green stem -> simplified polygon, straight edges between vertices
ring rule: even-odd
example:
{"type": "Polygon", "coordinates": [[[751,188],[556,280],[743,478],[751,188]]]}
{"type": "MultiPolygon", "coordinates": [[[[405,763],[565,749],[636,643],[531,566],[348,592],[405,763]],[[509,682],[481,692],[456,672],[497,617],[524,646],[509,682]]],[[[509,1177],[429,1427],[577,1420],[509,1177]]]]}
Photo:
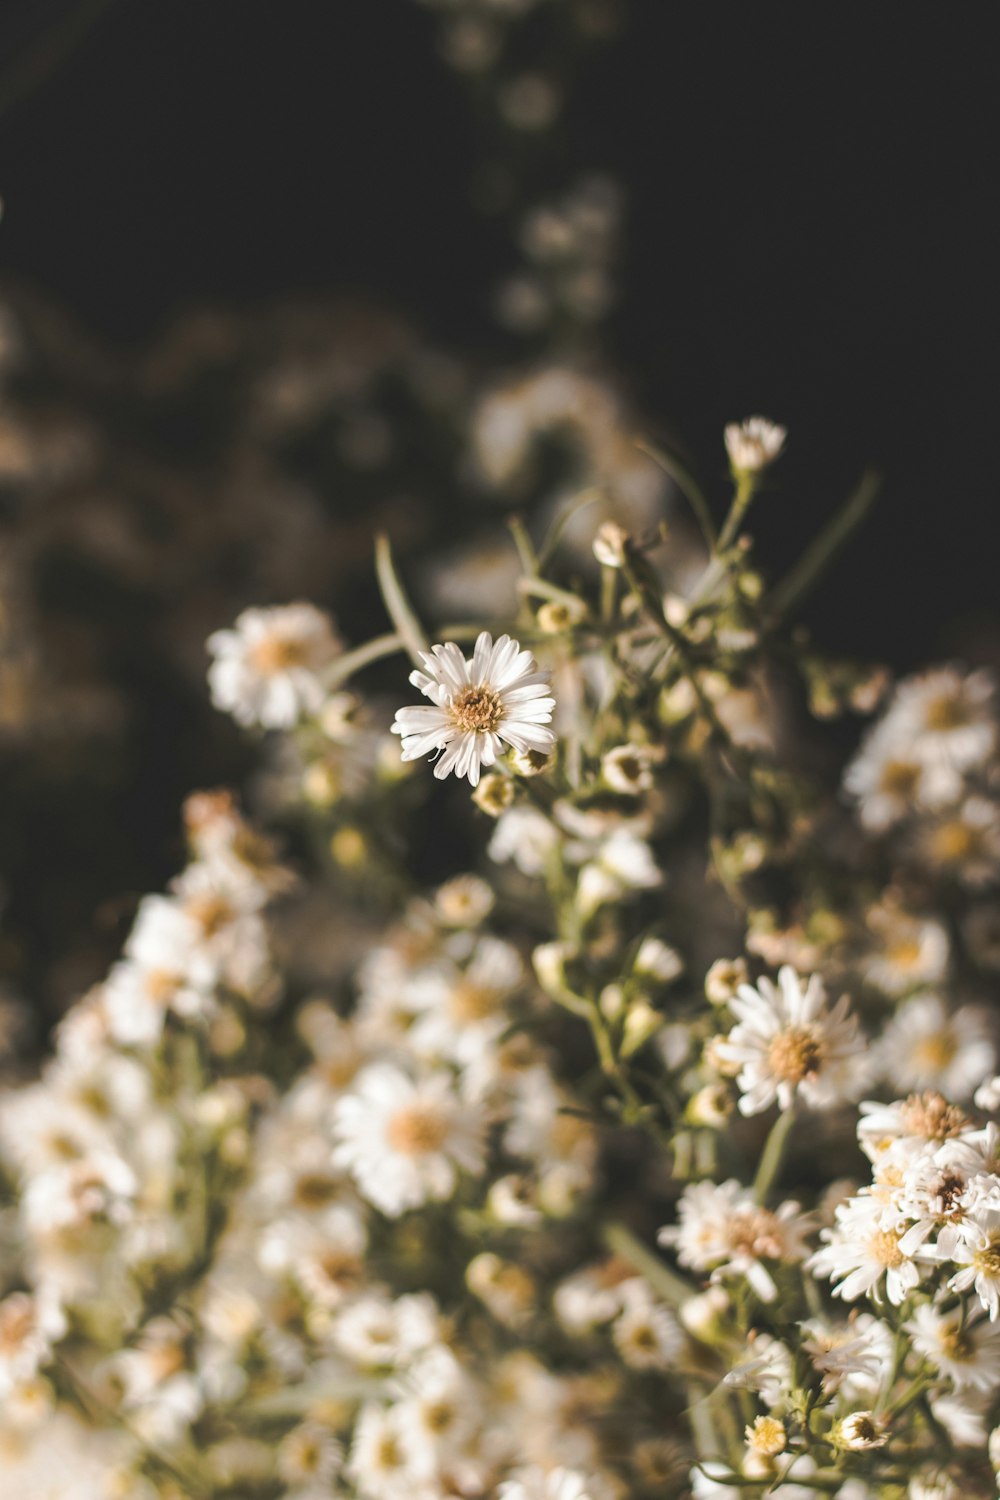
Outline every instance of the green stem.
{"type": "Polygon", "coordinates": [[[631,1263],[645,1278],[653,1289],[666,1301],[676,1307],[681,1307],[697,1294],[697,1287],[670,1267],[648,1248],[623,1223],[613,1223],[602,1228],[602,1238],[610,1250],[631,1263]]]}
{"type": "Polygon", "coordinates": [[[755,493],[757,485],[757,475],[745,473],[738,476],[736,492],[730,509],[718,538],[717,552],[725,552],[736,538],[755,493]]]}
{"type": "Polygon", "coordinates": [[[780,1113],[772,1126],[762,1153],[753,1185],[754,1194],[759,1204],[764,1205],[779,1176],[784,1159],[786,1146],[795,1117],[794,1104],[780,1113]]]}
{"type": "Polygon", "coordinates": [[[395,654],[405,649],[405,644],[398,631],[378,636],[338,658],[334,663],[324,679],[324,684],[329,690],[339,687],[358,671],[378,660],[395,654]]]}
{"type": "Polygon", "coordinates": [[[429,651],[429,645],[415,612],[406,595],[396,571],[388,536],[383,533],[377,536],[375,542],[375,555],[377,579],[387,612],[392,620],[408,654],[416,667],[423,667],[421,656],[429,651]]]}

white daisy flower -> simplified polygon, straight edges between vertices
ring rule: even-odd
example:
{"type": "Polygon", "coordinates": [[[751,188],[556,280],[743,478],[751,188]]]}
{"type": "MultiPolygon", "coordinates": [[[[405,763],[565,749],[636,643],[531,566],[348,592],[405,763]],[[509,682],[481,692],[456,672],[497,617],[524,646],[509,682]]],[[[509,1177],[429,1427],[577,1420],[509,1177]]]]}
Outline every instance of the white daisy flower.
{"type": "Polygon", "coordinates": [[[442,1332],[438,1309],[428,1293],[412,1293],[392,1300],[385,1296],[372,1294],[361,1296],[339,1311],[333,1325],[331,1337],[336,1348],[355,1363],[367,1369],[405,1365],[438,1342],[442,1332]]]}
{"type": "Polygon", "coordinates": [[[535,1466],[517,1471],[512,1478],[501,1483],[497,1492],[498,1500],[599,1500],[605,1490],[603,1485],[592,1486],[584,1475],[576,1471],[560,1467],[547,1470],[535,1466]]]}
{"type": "Polygon", "coordinates": [[[802,1348],[822,1377],[822,1390],[828,1397],[841,1390],[850,1400],[875,1396],[879,1391],[892,1357],[892,1335],[884,1322],[868,1313],[852,1314],[848,1322],[831,1324],[815,1319],[800,1324],[803,1333],[802,1348]]]}
{"type": "Polygon", "coordinates": [[[734,473],[756,473],[777,459],[783,448],[787,434],[785,428],[763,417],[755,416],[738,423],[727,424],[724,432],[725,446],[734,473]]]}
{"type": "Polygon", "coordinates": [[[898,725],[901,739],[909,736],[924,760],[939,760],[961,771],[966,771],[984,764],[995,750],[997,731],[993,710],[994,683],[989,674],[983,670],[964,675],[953,667],[945,667],[909,678],[900,683],[889,711],[892,721],[898,725]]]}
{"type": "Polygon", "coordinates": [[[622,1309],[612,1328],[612,1337],[625,1364],[634,1369],[668,1370],[673,1367],[684,1345],[683,1335],[676,1319],[669,1309],[656,1301],[648,1285],[642,1278],[633,1277],[622,1283],[618,1289],[622,1309]]]}
{"type": "Polygon", "coordinates": [[[513,862],[517,869],[527,876],[541,876],[558,843],[559,835],[551,821],[535,808],[515,806],[501,813],[487,849],[488,856],[496,863],[513,862]]]}
{"type": "Polygon", "coordinates": [[[819,1276],[837,1280],[832,1293],[850,1302],[867,1293],[881,1301],[879,1288],[884,1278],[886,1295],[891,1303],[898,1306],[919,1285],[921,1274],[915,1259],[904,1251],[899,1231],[884,1227],[883,1206],[873,1198],[856,1197],[839,1206],[834,1228],[821,1231],[821,1238],[827,1242],[807,1263],[807,1269],[819,1276]]]}
{"type": "Polygon", "coordinates": [[[319,713],[327,696],[322,673],[340,654],[343,646],[327,615],[306,602],[284,606],[246,609],[238,617],[233,628],[216,631],[208,638],[207,649],[215,657],[207,675],[214,705],[244,725],[278,729],[292,728],[303,715],[319,713]]]}
{"type": "Polygon", "coordinates": [[[863,971],[865,980],[890,995],[897,996],[922,986],[933,986],[945,978],[949,960],[949,938],[944,925],[935,919],[915,916],[902,909],[896,899],[888,898],[867,912],[867,924],[878,940],[878,945],[865,963],[863,971]]]}
{"type": "Polygon", "coordinates": [[[970,1213],[959,1222],[943,1229],[936,1246],[938,1258],[960,1267],[947,1283],[953,1291],[963,1292],[972,1287],[993,1323],[1000,1317],[1000,1200],[995,1196],[1000,1184],[993,1178],[993,1200],[985,1199],[972,1207],[970,1213]]]}
{"type": "Polygon", "coordinates": [[[966,886],[976,888],[992,883],[1000,872],[1000,809],[995,802],[981,796],[970,796],[957,808],[945,815],[922,823],[913,837],[912,846],[915,857],[930,871],[957,880],[966,886]]]}
{"type": "Polygon", "coordinates": [[[926,1301],[917,1306],[912,1317],[905,1326],[911,1337],[915,1349],[951,1379],[957,1390],[968,1387],[985,1392],[993,1392],[1000,1383],[1000,1328],[994,1327],[986,1317],[976,1321],[963,1318],[961,1308],[945,1314],[926,1301]]]}
{"type": "Polygon", "coordinates": [[[721,1061],[738,1072],[741,1112],[747,1115],[761,1112],[777,1101],[782,1109],[788,1109],[797,1093],[813,1108],[829,1108],[850,1096],[852,1081],[851,1062],[864,1047],[846,995],[831,1009],[827,1008],[821,979],[814,974],[806,985],[788,964],[779,969],[777,986],[764,976],[755,987],[745,983],[728,1003],[739,1022],[715,1050],[721,1061]]]}
{"type": "Polygon", "coordinates": [[[970,1129],[971,1122],[963,1110],[950,1102],[939,1092],[931,1090],[910,1095],[905,1099],[887,1104],[871,1101],[862,1101],[857,1129],[859,1144],[871,1161],[878,1163],[889,1154],[904,1162],[923,1154],[929,1149],[957,1139],[970,1129]]]}
{"type": "Polygon", "coordinates": [[[857,801],[860,820],[864,827],[880,834],[921,809],[936,809],[956,799],[961,794],[962,780],[956,769],[945,762],[927,760],[896,718],[891,717],[881,721],[871,729],[844,773],[844,789],[857,801]]]}
{"type": "Polygon", "coordinates": [[[433,770],[439,780],[453,771],[476,787],[482,767],[492,765],[506,746],[525,753],[533,750],[548,753],[555,744],[555,733],[548,727],[555,707],[548,674],[539,670],[534,656],[505,634],[495,642],[485,630],[478,636],[471,659],[466,659],[454,643],[433,646],[431,653],[421,655],[425,670],[414,670],[409,679],[434,705],[405,707],[398,711],[391,730],[402,737],[402,760],[409,761],[437,751],[443,751],[433,770]]]}
{"type": "Polygon", "coordinates": [[[721,1184],[700,1181],[686,1188],[678,1204],[679,1225],[662,1228],[657,1236],[660,1244],[677,1246],[679,1263],[696,1270],[710,1270],[714,1279],[727,1275],[744,1276],[758,1297],[768,1303],[777,1297],[777,1287],[764,1262],[794,1263],[803,1260],[808,1252],[805,1237],[810,1225],[800,1214],[798,1203],[785,1202],[774,1212],[758,1205],[751,1191],[732,1179],[721,1184]]]}
{"type": "Polygon", "coordinates": [[[990,1036],[988,1017],[982,1010],[967,1006],[951,1014],[938,995],[919,993],[904,1003],[887,1026],[875,1049],[877,1065],[882,1076],[898,1088],[915,1091],[934,1087],[951,1099],[967,1099],[984,1077],[992,1073],[996,1064],[996,1051],[990,1036]]]}
{"type": "Polygon", "coordinates": [[[362,1194],[390,1218],[428,1202],[448,1199],[456,1188],[460,1169],[475,1174],[483,1170],[485,1117],[479,1106],[458,1099],[451,1074],[436,1072],[415,1081],[392,1064],[372,1064],[356,1078],[352,1092],[337,1100],[334,1116],[334,1164],[351,1172],[362,1194]]]}

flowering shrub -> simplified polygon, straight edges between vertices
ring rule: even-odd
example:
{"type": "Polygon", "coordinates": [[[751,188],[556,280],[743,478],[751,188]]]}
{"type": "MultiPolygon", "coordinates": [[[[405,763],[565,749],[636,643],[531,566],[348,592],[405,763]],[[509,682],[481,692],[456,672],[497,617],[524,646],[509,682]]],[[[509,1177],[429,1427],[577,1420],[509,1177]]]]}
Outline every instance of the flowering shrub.
{"type": "Polygon", "coordinates": [[[988,676],[947,665],[890,687],[883,672],[822,659],[786,626],[830,539],[773,588],[755,570],[744,524],[786,434],[761,418],[726,430],[734,495],[720,528],[688,479],[705,540],[695,569],[692,543],[568,505],[544,528],[511,523],[519,574],[504,611],[452,624],[432,645],[383,540],[376,560],[391,631],[354,647],[309,603],[250,610],[208,639],[213,700],[260,739],[270,832],[257,832],[225,791],[194,795],[185,808],[190,861],[165,894],[144,899],[119,963],[64,1019],[43,1075],[0,1101],[0,1150],[9,1188],[0,1323],[0,1446],[6,1490],[22,1495],[394,1500],[497,1495],[503,1500],[610,1500],[626,1496],[988,1496],[1000,1455],[1000,1083],[988,996],[1000,959],[994,892],[1000,871],[995,692],[988,676]],[[838,782],[812,720],[879,711],[838,782]],[[402,706],[406,654],[424,706],[402,706]]]}

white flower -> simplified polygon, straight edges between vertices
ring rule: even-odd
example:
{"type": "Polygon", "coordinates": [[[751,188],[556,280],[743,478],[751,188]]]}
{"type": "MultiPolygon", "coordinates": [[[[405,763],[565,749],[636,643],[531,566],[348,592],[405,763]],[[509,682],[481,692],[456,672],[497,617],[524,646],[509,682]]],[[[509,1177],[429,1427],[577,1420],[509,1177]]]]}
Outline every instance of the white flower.
{"type": "Polygon", "coordinates": [[[777,987],[765,976],[756,987],[743,984],[728,1005],[739,1020],[726,1039],[718,1043],[715,1051],[722,1062],[739,1071],[737,1081],[741,1091],[740,1110],[747,1115],[765,1111],[776,1099],[782,1109],[789,1108],[797,1092],[813,1108],[828,1108],[848,1098],[852,1087],[851,1061],[863,1048],[855,1018],[849,1014],[849,999],[843,996],[834,1008],[827,1009],[821,979],[814,974],[805,986],[792,968],[786,965],[779,970],[777,987]]]}
{"type": "Polygon", "coordinates": [[[596,533],[592,544],[595,557],[602,565],[613,568],[622,568],[626,560],[630,536],[626,528],[616,521],[609,520],[601,524],[596,533]]]}
{"type": "Polygon", "coordinates": [[[351,1171],[363,1195],[385,1214],[393,1218],[426,1202],[449,1199],[458,1183],[459,1169],[475,1174],[483,1170],[485,1117],[479,1108],[458,1098],[450,1075],[443,1072],[428,1074],[416,1082],[392,1064],[373,1064],[359,1073],[351,1092],[337,1100],[334,1116],[334,1164],[351,1171]]]}
{"type": "Polygon", "coordinates": [[[931,1146],[935,1147],[959,1137],[970,1128],[969,1118],[961,1108],[951,1103],[939,1092],[932,1090],[909,1095],[906,1099],[888,1104],[862,1100],[857,1131],[859,1144],[872,1161],[877,1163],[890,1155],[904,1162],[924,1153],[931,1146]]]}
{"type": "Polygon", "coordinates": [[[940,997],[930,994],[918,994],[902,1005],[886,1028],[875,1050],[879,1072],[897,1088],[908,1090],[937,1089],[951,1099],[966,1099],[985,1076],[991,1074],[996,1064],[996,1051],[991,1039],[987,1015],[979,1009],[966,1007],[950,1014],[940,997]]]}
{"type": "Polygon", "coordinates": [[[522,873],[529,876],[541,875],[558,841],[558,833],[551,822],[537,809],[530,807],[513,807],[501,813],[487,849],[488,856],[497,863],[513,862],[522,873]]]}
{"type": "Polygon", "coordinates": [[[206,645],[215,658],[209,670],[208,678],[214,704],[246,726],[259,725],[266,728],[289,729],[304,715],[318,713],[327,697],[322,674],[341,652],[341,645],[328,616],[306,602],[277,607],[248,609],[239,615],[233,628],[213,632],[206,645]]]}
{"type": "Polygon", "coordinates": [[[849,1322],[830,1325],[815,1319],[800,1325],[806,1336],[802,1341],[802,1348],[809,1356],[815,1368],[822,1376],[823,1394],[830,1395],[842,1389],[849,1399],[877,1395],[892,1356],[892,1335],[884,1322],[868,1313],[852,1314],[849,1322]]]}
{"type": "Polygon", "coordinates": [[[867,923],[879,941],[879,946],[866,963],[863,972],[866,980],[890,995],[901,995],[919,986],[933,985],[944,979],[949,962],[949,939],[944,925],[935,919],[914,916],[902,909],[897,900],[888,898],[868,911],[867,923]]]}
{"type": "MultiPolygon", "coordinates": [[[[970,1206],[970,1210],[957,1224],[947,1226],[939,1237],[936,1249],[939,1259],[961,1267],[947,1282],[953,1291],[963,1292],[973,1287],[992,1323],[1000,1316],[1000,1183],[995,1177],[991,1179],[992,1196],[970,1206]]],[[[975,1193],[975,1183],[970,1191],[975,1193]]]]}
{"type": "Polygon", "coordinates": [[[784,445],[787,433],[785,428],[757,415],[738,423],[727,424],[724,431],[725,444],[730,463],[735,473],[756,473],[774,461],[779,455],[784,445]]]}
{"type": "Polygon", "coordinates": [[[66,1319],[57,1303],[21,1292],[14,1292],[0,1303],[0,1399],[5,1401],[16,1388],[34,1379],[40,1367],[48,1363],[53,1345],[66,1333],[66,1319]]]}
{"type": "Polygon", "coordinates": [[[403,1295],[394,1301],[372,1294],[362,1296],[338,1312],[332,1331],[332,1339],[337,1348],[356,1364],[369,1368],[406,1365],[438,1341],[441,1331],[438,1311],[429,1293],[403,1295]]]}
{"type": "Polygon", "coordinates": [[[468,1371],[461,1366],[451,1351],[440,1344],[422,1354],[403,1377],[393,1382],[402,1398],[393,1410],[412,1472],[421,1479],[435,1480],[474,1433],[481,1411],[481,1403],[468,1371]]]}
{"type": "Polygon", "coordinates": [[[322,1424],[315,1422],[304,1422],[287,1433],[279,1445],[277,1455],[277,1471],[287,1485],[320,1486],[326,1489],[339,1470],[342,1459],[342,1451],[338,1442],[322,1424]]]}
{"type": "Polygon", "coordinates": [[[652,767],[657,757],[651,747],[633,743],[626,743],[607,751],[601,759],[601,771],[609,787],[620,794],[633,796],[651,789],[654,783],[652,767]]]}
{"type": "Polygon", "coordinates": [[[821,1231],[821,1238],[828,1242],[807,1263],[807,1268],[817,1275],[839,1280],[832,1293],[849,1301],[867,1293],[880,1300],[879,1287],[884,1277],[886,1294],[893,1305],[899,1305],[920,1282],[920,1271],[914,1259],[906,1254],[902,1246],[900,1232],[883,1227],[882,1206],[875,1199],[858,1197],[838,1206],[835,1228],[821,1231]]]}
{"type": "Polygon", "coordinates": [[[992,712],[994,689],[992,678],[984,671],[977,671],[964,676],[952,666],[909,678],[900,683],[889,711],[893,722],[898,725],[901,739],[909,738],[922,758],[930,762],[939,760],[960,771],[966,771],[984,764],[992,754],[996,744],[997,728],[992,712]]]}
{"type": "Polygon", "coordinates": [[[622,1310],[612,1326],[612,1337],[625,1364],[634,1369],[668,1370],[673,1367],[683,1347],[683,1336],[675,1317],[666,1307],[657,1303],[645,1281],[633,1276],[618,1287],[622,1310]]]}
{"type": "Polygon", "coordinates": [[[488,631],[479,634],[471,659],[464,658],[457,644],[435,645],[430,653],[421,655],[425,670],[412,672],[409,679],[433,704],[399,709],[391,730],[402,737],[402,759],[408,761],[443,750],[433,772],[438,779],[452,772],[477,786],[482,767],[492,765],[507,745],[521,752],[536,751],[547,753],[555,744],[555,734],[549,727],[556,701],[550,694],[548,673],[539,671],[533,655],[505,634],[494,643],[488,631]]]}
{"type": "Polygon", "coordinates": [[[973,1098],[976,1107],[990,1113],[996,1112],[1000,1105],[1000,1075],[993,1075],[982,1082],[975,1092],[973,1098]]]}
{"type": "Polygon", "coordinates": [[[880,833],[924,809],[937,809],[958,798],[962,788],[961,776],[949,763],[925,757],[897,716],[882,720],[871,729],[844,774],[844,788],[858,801],[860,820],[865,828],[880,833]]]}
{"type": "Polygon", "coordinates": [[[601,840],[592,859],[580,869],[577,902],[581,915],[590,916],[602,905],[623,899],[629,892],[654,888],[662,883],[663,876],[647,843],[625,828],[617,828],[601,840]]]}
{"type": "Polygon", "coordinates": [[[501,1483],[497,1491],[498,1500],[602,1500],[604,1485],[592,1486],[584,1475],[576,1471],[559,1467],[547,1470],[535,1466],[517,1471],[512,1478],[501,1483]]]}
{"type": "Polygon", "coordinates": [[[960,1389],[967,1387],[990,1393],[1000,1384],[1000,1329],[994,1327],[988,1319],[963,1319],[961,1309],[945,1314],[926,1302],[918,1305],[906,1326],[916,1350],[928,1359],[960,1389]]]}
{"type": "Polygon", "coordinates": [[[884,1419],[876,1417],[869,1411],[855,1411],[841,1421],[834,1430],[834,1439],[852,1451],[864,1451],[885,1446],[888,1441],[887,1423],[884,1419]]]}
{"type": "Polygon", "coordinates": [[[359,1494],[369,1500],[407,1500],[414,1495],[414,1476],[410,1473],[409,1460],[402,1437],[397,1409],[370,1402],[363,1406],[354,1428],[353,1443],[344,1472],[353,1480],[359,1494]]]}
{"type": "Polygon", "coordinates": [[[694,1269],[713,1271],[713,1280],[725,1275],[744,1276],[761,1301],[773,1301],[777,1295],[777,1287],[764,1261],[791,1263],[801,1261],[808,1252],[804,1237],[809,1225],[800,1215],[798,1203],[785,1202],[775,1212],[758,1205],[752,1192],[733,1179],[723,1183],[700,1182],[687,1187],[678,1203],[679,1225],[660,1229],[658,1239],[661,1244],[677,1246],[679,1263],[694,1269]]]}

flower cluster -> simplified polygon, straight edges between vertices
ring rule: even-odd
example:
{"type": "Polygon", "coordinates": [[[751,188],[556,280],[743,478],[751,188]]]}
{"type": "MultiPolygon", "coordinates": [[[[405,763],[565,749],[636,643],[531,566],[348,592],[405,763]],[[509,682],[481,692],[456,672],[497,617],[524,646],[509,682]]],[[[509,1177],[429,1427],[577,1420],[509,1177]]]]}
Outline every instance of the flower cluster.
{"type": "Polygon", "coordinates": [[[752,421],[739,440],[769,447],[757,464],[730,434],[731,509],[699,544],[594,513],[583,549],[563,515],[513,526],[517,577],[499,619],[459,621],[432,645],[386,542],[377,566],[390,630],[354,646],[311,604],[252,609],[207,641],[214,702],[260,735],[259,832],[227,793],[196,794],[185,807],[190,861],[164,894],[144,897],[112,971],[65,1018],[44,1071],[0,1103],[0,1155],[9,1191],[0,1310],[0,1454],[24,1492],[135,1500],[402,1500],[726,1499],[760,1493],[851,1500],[992,1495],[1000,1429],[1000,1082],[988,987],[998,951],[985,896],[996,874],[973,839],[947,861],[927,859],[929,833],[977,798],[992,808],[997,727],[989,678],[949,667],[899,685],[840,782],[818,782],[810,713],[872,712],[885,675],[778,651],[782,596],[755,571],[744,529],[764,463],[778,459],[777,429],[752,421]],[[919,797],[870,769],[889,743],[924,777],[919,797]],[[407,654],[424,705],[402,707],[407,654]],[[388,691],[363,696],[363,671],[388,691]]]}

